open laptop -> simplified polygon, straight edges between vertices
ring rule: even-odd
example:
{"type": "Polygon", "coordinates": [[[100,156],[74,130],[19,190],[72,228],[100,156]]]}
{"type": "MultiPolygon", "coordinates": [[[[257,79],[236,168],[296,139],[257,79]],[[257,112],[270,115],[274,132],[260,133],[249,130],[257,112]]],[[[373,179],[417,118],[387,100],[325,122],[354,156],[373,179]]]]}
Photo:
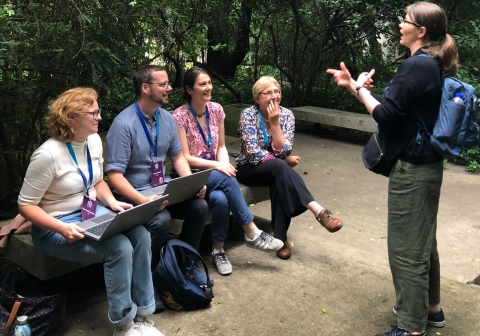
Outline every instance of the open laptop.
{"type": "Polygon", "coordinates": [[[85,230],[84,235],[94,240],[102,241],[114,235],[125,231],[149,221],[157,211],[163,202],[167,199],[168,194],[152,201],[135,206],[122,212],[116,212],[112,211],[108,213],[76,224],[77,225],[85,230]]]}
{"type": "Polygon", "coordinates": [[[206,183],[211,173],[212,169],[207,169],[190,175],[177,178],[171,180],[166,184],[141,191],[139,192],[145,196],[149,196],[165,194],[169,195],[167,199],[170,205],[172,205],[193,198],[206,183]]]}

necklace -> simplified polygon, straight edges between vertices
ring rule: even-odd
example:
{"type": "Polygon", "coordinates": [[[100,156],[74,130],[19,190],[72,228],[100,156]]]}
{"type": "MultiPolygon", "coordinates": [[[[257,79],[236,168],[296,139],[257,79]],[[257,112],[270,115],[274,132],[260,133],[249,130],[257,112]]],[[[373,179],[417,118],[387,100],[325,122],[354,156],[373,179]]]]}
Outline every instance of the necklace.
{"type": "Polygon", "coordinates": [[[195,114],[198,119],[202,118],[204,115],[205,117],[206,111],[202,112],[204,113],[199,114],[195,114]]]}

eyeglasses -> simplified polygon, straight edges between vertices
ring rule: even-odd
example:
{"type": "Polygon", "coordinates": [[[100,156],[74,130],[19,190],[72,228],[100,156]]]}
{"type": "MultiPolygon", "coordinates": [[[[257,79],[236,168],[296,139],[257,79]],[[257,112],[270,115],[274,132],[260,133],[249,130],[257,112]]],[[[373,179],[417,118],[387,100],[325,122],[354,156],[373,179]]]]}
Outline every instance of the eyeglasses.
{"type": "Polygon", "coordinates": [[[422,27],[420,24],[410,21],[404,19],[400,21],[404,22],[402,23],[406,23],[411,24],[419,28],[422,27]]]}
{"type": "Polygon", "coordinates": [[[275,91],[264,92],[260,93],[260,94],[270,97],[278,96],[281,95],[281,91],[279,90],[273,90],[275,91]]]}
{"type": "Polygon", "coordinates": [[[159,83],[146,82],[146,84],[155,84],[162,88],[167,88],[165,87],[171,86],[169,82],[159,83]]]}
{"type": "Polygon", "coordinates": [[[84,114],[88,114],[92,116],[93,119],[95,119],[99,117],[100,115],[101,117],[101,109],[98,109],[98,110],[90,112],[83,112],[84,114]]]}

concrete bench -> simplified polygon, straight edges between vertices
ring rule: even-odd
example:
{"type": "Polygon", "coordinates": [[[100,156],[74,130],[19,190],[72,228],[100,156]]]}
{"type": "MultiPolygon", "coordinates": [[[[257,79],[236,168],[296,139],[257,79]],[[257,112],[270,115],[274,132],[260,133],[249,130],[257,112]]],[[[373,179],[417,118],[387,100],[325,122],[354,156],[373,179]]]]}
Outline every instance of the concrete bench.
{"type": "MultiPolygon", "coordinates": [[[[16,264],[41,280],[45,280],[53,278],[86,266],[89,264],[78,263],[72,262],[57,258],[48,256],[37,250],[33,244],[32,238],[30,234],[21,234],[19,235],[10,235],[7,245],[3,248],[0,248],[0,253],[5,256],[16,264]]],[[[269,192],[267,187],[248,187],[240,184],[241,192],[247,204],[254,204],[258,202],[264,201],[269,199],[269,192]]],[[[182,221],[178,220],[172,220],[172,227],[178,227],[182,221]]],[[[10,222],[10,220],[0,222],[0,227],[2,227],[10,222]]],[[[233,156],[230,161],[234,160],[233,156]]]]}
{"type": "Polygon", "coordinates": [[[371,115],[330,109],[311,106],[303,106],[301,107],[296,107],[290,108],[294,114],[296,120],[298,120],[315,123],[315,131],[318,132],[322,126],[319,125],[327,125],[340,127],[374,133],[377,128],[377,124],[371,115]]]}
{"type": "MultiPolygon", "coordinates": [[[[294,107],[290,108],[294,114],[296,121],[303,121],[310,122],[315,124],[315,132],[319,132],[321,128],[321,125],[327,125],[340,127],[362,131],[373,133],[377,128],[377,124],[369,114],[364,114],[344,111],[311,106],[304,106],[300,107],[294,107]]],[[[223,107],[226,115],[225,124],[225,130],[227,134],[238,136],[238,127],[240,115],[243,110],[251,106],[246,104],[231,104],[223,107]]]]}

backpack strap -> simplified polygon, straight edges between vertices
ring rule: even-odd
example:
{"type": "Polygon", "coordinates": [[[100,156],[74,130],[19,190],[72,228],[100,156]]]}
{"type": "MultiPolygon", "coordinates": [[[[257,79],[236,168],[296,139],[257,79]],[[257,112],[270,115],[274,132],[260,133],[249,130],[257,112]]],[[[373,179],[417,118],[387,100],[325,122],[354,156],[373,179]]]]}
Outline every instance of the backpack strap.
{"type": "MultiPolygon", "coordinates": [[[[417,109],[415,109],[415,113],[418,124],[420,128],[419,129],[417,133],[416,140],[417,144],[420,144],[421,140],[421,135],[420,131],[423,129],[426,134],[431,138],[431,134],[428,130],[428,128],[424,119],[420,114],[417,109]]],[[[434,58],[428,54],[424,53],[422,53],[415,56],[417,56],[426,58],[430,58],[434,58]]],[[[441,73],[442,81],[441,87],[443,92],[443,87],[445,79],[445,77],[443,73],[441,73]]]]}
{"type": "MultiPolygon", "coordinates": [[[[167,243],[165,247],[172,258],[175,258],[175,252],[174,247],[179,247],[182,249],[179,249],[182,256],[182,261],[185,260],[185,250],[186,250],[197,256],[204,266],[204,270],[206,274],[208,283],[207,284],[208,289],[213,287],[210,279],[207,266],[205,262],[199,253],[190,245],[178,239],[174,238],[167,241],[167,243]]],[[[175,279],[176,283],[183,284],[185,280],[182,273],[177,264],[176,260],[171,260],[176,262],[171,262],[165,263],[166,268],[169,273],[171,277],[175,279]]]]}
{"type": "Polygon", "coordinates": [[[13,306],[11,311],[7,322],[5,326],[5,328],[3,332],[3,336],[6,336],[8,333],[14,321],[21,303],[20,301],[16,301],[13,306]]]}

